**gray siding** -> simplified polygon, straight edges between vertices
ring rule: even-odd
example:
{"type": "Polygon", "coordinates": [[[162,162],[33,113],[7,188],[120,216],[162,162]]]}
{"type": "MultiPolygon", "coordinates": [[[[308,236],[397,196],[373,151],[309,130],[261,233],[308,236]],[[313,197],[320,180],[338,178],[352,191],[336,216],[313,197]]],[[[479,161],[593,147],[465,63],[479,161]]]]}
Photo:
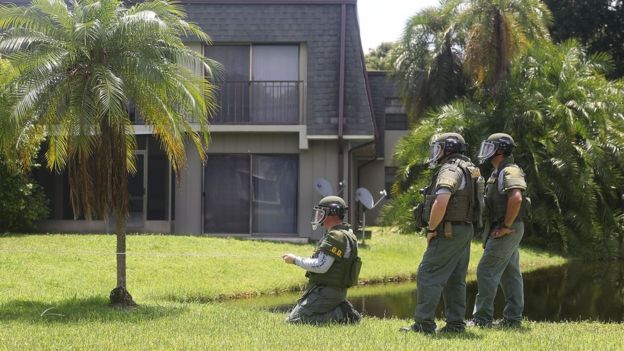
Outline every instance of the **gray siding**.
{"type": "MultiPolygon", "coordinates": [[[[200,25],[211,37],[214,43],[305,43],[307,47],[307,112],[308,134],[335,135],[338,129],[338,113],[341,5],[262,5],[246,4],[242,5],[204,4],[187,4],[186,7],[191,21],[200,25]]],[[[347,5],[345,95],[345,132],[354,135],[373,135],[373,123],[367,97],[361,53],[361,45],[355,19],[356,11],[354,5],[347,5]]]]}
{"type": "Polygon", "coordinates": [[[376,152],[378,157],[383,157],[388,153],[384,151],[385,126],[385,121],[386,117],[385,113],[386,103],[386,98],[395,97],[399,96],[397,85],[389,79],[386,71],[372,71],[367,73],[372,97],[372,101],[375,118],[379,132],[376,141],[376,152]]]}

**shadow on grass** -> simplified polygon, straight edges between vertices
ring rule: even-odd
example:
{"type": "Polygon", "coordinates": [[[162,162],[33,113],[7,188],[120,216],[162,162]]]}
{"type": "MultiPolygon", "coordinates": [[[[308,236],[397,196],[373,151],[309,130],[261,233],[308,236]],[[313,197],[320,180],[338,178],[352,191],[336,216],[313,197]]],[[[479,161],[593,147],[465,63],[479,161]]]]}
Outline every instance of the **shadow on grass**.
{"type": "Polygon", "coordinates": [[[469,340],[474,340],[481,339],[484,337],[481,335],[475,334],[475,333],[469,330],[466,331],[461,333],[437,333],[433,335],[432,334],[432,338],[437,339],[448,339],[469,340]]]}
{"type": "Polygon", "coordinates": [[[92,297],[90,298],[75,298],[52,302],[23,300],[13,300],[0,304],[0,322],[15,321],[34,323],[71,323],[89,321],[113,322],[118,321],[133,323],[142,323],[149,320],[176,316],[186,311],[186,307],[151,305],[140,305],[136,308],[126,309],[114,309],[108,305],[109,301],[104,297],[92,297]]]}

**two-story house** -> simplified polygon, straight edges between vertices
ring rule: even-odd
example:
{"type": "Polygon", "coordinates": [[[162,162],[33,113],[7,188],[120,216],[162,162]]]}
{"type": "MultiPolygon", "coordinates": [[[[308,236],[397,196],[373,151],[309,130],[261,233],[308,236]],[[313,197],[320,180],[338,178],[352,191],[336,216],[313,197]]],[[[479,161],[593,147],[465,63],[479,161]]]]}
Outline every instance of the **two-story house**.
{"type": "MultiPolygon", "coordinates": [[[[211,119],[211,143],[207,146],[208,160],[203,164],[189,144],[187,166],[176,180],[166,158],[149,128],[143,125],[140,116],[133,116],[138,143],[135,153],[138,171],[129,181],[130,203],[129,231],[231,235],[271,238],[318,238],[322,232],[312,233],[309,222],[312,208],[322,196],[314,188],[315,179],[324,178],[349,204],[351,222],[358,221],[358,208],[354,196],[357,186],[366,186],[375,192],[382,189],[393,173],[383,146],[385,132],[376,125],[386,126],[386,114],[391,116],[394,92],[378,73],[366,74],[355,0],[182,0],[191,21],[200,25],[213,41],[212,46],[190,41],[186,44],[223,64],[223,73],[216,83],[219,110],[211,119]],[[376,81],[373,90],[369,80],[376,81]]],[[[51,231],[103,232],[108,229],[103,221],[74,220],[70,205],[67,176],[40,170],[38,176],[51,201],[52,217],[41,223],[41,229],[51,231]]]]}

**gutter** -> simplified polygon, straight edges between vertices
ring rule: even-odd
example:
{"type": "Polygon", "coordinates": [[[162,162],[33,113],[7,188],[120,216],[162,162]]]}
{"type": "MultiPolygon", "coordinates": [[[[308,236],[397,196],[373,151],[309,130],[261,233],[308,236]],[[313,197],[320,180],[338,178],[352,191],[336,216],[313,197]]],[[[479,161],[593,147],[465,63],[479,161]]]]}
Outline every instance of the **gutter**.
{"type": "MultiPolygon", "coordinates": [[[[349,158],[348,167],[348,175],[349,179],[351,179],[352,169],[352,164],[351,160],[352,158],[352,154],[355,150],[363,148],[369,145],[374,145],[375,141],[375,139],[374,139],[370,141],[353,147],[350,147],[348,151],[348,160],[349,158]]],[[[349,206],[350,211],[354,210],[354,207],[352,205],[353,201],[350,195],[347,202],[348,208],[349,206]]],[[[358,180],[357,182],[359,186],[359,173],[360,167],[358,167],[358,180]]],[[[352,212],[351,212],[349,217],[350,220],[356,216],[350,216],[354,213],[352,212]]],[[[368,164],[369,163],[374,161],[374,159],[373,159],[364,164],[363,166],[368,164]]]]}
{"type": "MultiPolygon", "coordinates": [[[[377,159],[377,154],[375,144],[379,139],[379,132],[374,114],[371,90],[368,77],[363,49],[361,41],[361,35],[358,15],[356,10],[355,12],[356,28],[359,40],[357,42],[359,45],[362,68],[367,96],[370,114],[373,126],[373,140],[357,146],[351,147],[348,151],[348,178],[351,179],[352,168],[351,164],[352,152],[358,149],[363,148],[369,145],[373,145],[374,151],[372,158],[361,165],[357,167],[357,171],[356,178],[357,178],[356,185],[358,188],[360,185],[360,174],[362,169],[377,159]]],[[[349,196],[348,205],[350,209],[354,208],[351,205],[353,201],[351,201],[351,196],[349,196]]],[[[341,46],[341,51],[345,48],[341,46]]],[[[351,218],[356,219],[353,215],[351,218]]],[[[355,213],[357,216],[357,211],[355,213]]]]}
{"type": "Polygon", "coordinates": [[[338,181],[347,185],[347,192],[349,183],[344,181],[344,141],[343,137],[344,131],[344,107],[345,85],[345,72],[346,50],[346,5],[344,2],[341,6],[341,18],[340,41],[339,75],[338,118],[338,181]]]}

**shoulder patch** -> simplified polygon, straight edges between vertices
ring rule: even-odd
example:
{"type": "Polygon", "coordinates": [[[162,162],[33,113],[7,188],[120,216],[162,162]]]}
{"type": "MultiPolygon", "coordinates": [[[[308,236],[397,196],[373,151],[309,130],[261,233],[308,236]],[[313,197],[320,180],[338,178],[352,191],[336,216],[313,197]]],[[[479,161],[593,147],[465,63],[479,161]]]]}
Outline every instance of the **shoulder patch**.
{"type": "Polygon", "coordinates": [[[516,165],[511,165],[504,168],[501,172],[499,180],[499,186],[501,191],[505,192],[509,190],[514,189],[526,190],[527,186],[524,173],[522,169],[516,165]]]}
{"type": "Polygon", "coordinates": [[[343,258],[345,253],[346,247],[346,238],[344,233],[340,230],[331,230],[326,234],[319,247],[319,250],[331,256],[338,258],[343,258]]]}
{"type": "Polygon", "coordinates": [[[460,188],[463,175],[461,168],[456,165],[451,165],[442,168],[439,172],[436,180],[435,187],[436,191],[442,188],[447,188],[453,193],[460,188]]]}

